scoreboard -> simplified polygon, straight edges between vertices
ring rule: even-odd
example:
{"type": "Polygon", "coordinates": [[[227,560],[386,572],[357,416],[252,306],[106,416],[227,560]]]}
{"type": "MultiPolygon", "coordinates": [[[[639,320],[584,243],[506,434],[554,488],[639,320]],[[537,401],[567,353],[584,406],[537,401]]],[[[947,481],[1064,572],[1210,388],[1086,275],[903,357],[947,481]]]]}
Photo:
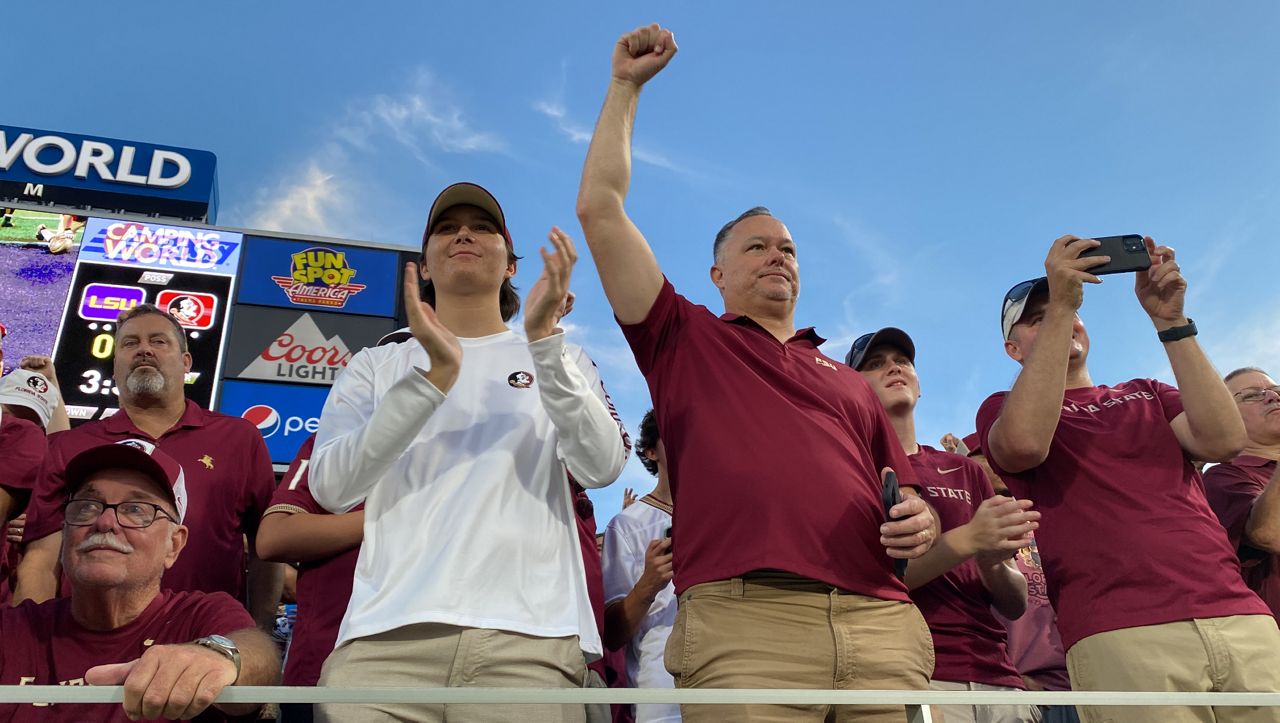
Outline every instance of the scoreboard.
{"type": "Polygon", "coordinates": [[[153,223],[91,218],[87,223],[59,329],[54,355],[59,371],[63,397],[71,420],[86,421],[112,415],[118,408],[118,390],[112,374],[116,320],[119,315],[143,303],[152,303],[172,314],[183,326],[192,358],[192,367],[185,380],[187,397],[206,408],[212,407],[216,391],[228,310],[243,241],[239,233],[208,229],[197,229],[153,223]]]}
{"type": "Polygon", "coordinates": [[[315,431],[328,391],[353,355],[404,323],[400,287],[405,255],[414,251],[366,243],[209,227],[217,208],[216,156],[205,151],[0,125],[0,322],[10,330],[5,342],[14,359],[2,359],[9,369],[25,354],[52,354],[73,426],[119,412],[119,390],[113,368],[118,315],[147,302],[172,314],[183,327],[193,364],[184,381],[186,397],[206,408],[247,419],[259,429],[277,466],[288,464],[307,435],[315,431]]]}
{"type": "Polygon", "coordinates": [[[405,251],[344,242],[252,234],[230,229],[176,225],[150,220],[88,217],[72,253],[59,256],[74,265],[58,308],[41,310],[59,321],[52,349],[35,349],[28,353],[53,353],[65,404],[73,425],[107,417],[119,411],[119,389],[113,366],[118,315],[148,302],[172,314],[183,327],[193,364],[184,381],[186,397],[206,408],[245,418],[259,427],[275,464],[287,465],[308,435],[316,430],[329,389],[353,355],[404,324],[399,293],[405,251]]]}

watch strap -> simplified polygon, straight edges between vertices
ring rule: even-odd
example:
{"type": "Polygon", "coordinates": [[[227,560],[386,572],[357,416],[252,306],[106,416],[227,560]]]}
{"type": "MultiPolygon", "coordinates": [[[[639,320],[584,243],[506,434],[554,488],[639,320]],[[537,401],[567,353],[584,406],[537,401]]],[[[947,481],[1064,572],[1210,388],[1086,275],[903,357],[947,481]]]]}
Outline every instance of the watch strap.
{"type": "Polygon", "coordinates": [[[196,645],[209,649],[224,656],[232,662],[236,671],[236,678],[232,683],[237,682],[241,672],[242,662],[240,653],[233,640],[220,635],[210,635],[191,641],[196,645]]]}
{"type": "Polygon", "coordinates": [[[1185,325],[1174,327],[1158,332],[1158,337],[1160,341],[1166,343],[1197,335],[1198,331],[1193,319],[1188,318],[1185,325]]]}

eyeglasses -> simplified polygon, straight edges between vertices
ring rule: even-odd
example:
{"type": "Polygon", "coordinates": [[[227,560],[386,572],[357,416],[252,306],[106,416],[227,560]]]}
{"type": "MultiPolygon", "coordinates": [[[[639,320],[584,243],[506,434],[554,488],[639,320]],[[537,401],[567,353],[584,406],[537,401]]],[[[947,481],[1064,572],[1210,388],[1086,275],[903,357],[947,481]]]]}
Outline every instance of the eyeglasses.
{"type": "Polygon", "coordinates": [[[1233,395],[1242,403],[1248,404],[1261,403],[1270,395],[1280,401],[1280,385],[1275,386],[1260,388],[1249,388],[1243,389],[1233,395]]]}
{"type": "Polygon", "coordinates": [[[132,501],[110,504],[91,499],[72,499],[64,504],[64,519],[66,524],[73,526],[88,526],[94,524],[107,509],[113,509],[121,527],[137,529],[146,528],[152,525],[158,516],[175,521],[160,505],[146,502],[132,501]]]}

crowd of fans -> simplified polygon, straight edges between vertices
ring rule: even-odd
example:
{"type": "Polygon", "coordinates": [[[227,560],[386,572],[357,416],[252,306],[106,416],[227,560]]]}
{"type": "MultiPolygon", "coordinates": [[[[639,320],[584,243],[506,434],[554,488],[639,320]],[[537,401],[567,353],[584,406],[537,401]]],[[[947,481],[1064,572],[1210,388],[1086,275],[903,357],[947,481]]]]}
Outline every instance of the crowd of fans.
{"type": "MultiPolygon", "coordinates": [[[[630,142],[640,91],[677,53],[672,33],[655,25],[624,34],[613,51],[612,76],[585,163],[577,212],[607,297],[651,392],[653,408],[640,423],[634,449],[657,484],[608,523],[600,550],[589,489],[614,482],[633,447],[593,363],[557,326],[572,307],[573,240],[551,228],[541,276],[524,298],[523,334],[508,326],[523,304],[512,283],[519,258],[499,201],[474,183],[452,184],[431,204],[418,262],[407,266],[403,291],[409,328],[354,356],[331,390],[318,429],[277,484],[263,440],[251,423],[199,408],[182,394],[191,359],[181,324],[157,307],[141,304],[118,319],[114,365],[120,412],[70,430],[51,359],[31,356],[0,382],[0,513],[15,525],[0,559],[9,606],[0,611],[0,685],[123,684],[124,706],[0,704],[0,720],[107,720],[262,715],[254,705],[210,704],[230,685],[414,686],[1029,690],[1280,691],[1280,474],[1280,385],[1259,367],[1219,375],[1198,345],[1184,306],[1187,284],[1172,249],[1144,239],[1152,267],[1135,272],[1135,293],[1170,361],[1177,387],[1146,378],[1098,386],[1088,373],[1089,336],[1077,310],[1104,257],[1081,255],[1099,242],[1065,235],[1050,244],[1042,276],[1013,285],[1000,305],[1004,350],[1022,368],[1011,388],[991,395],[976,412],[975,433],[926,445],[915,434],[917,342],[892,326],[859,336],[841,362],[823,355],[816,331],[795,326],[800,250],[782,222],[760,206],[727,223],[713,240],[711,278],[725,302],[719,315],[680,296],[623,206],[630,182],[630,142]],[[283,664],[269,636],[283,593],[298,606],[283,664]]],[[[710,721],[905,720],[902,705],[516,706],[375,704],[281,705],[283,721],[710,721]]],[[[1023,705],[934,705],[934,721],[1276,721],[1280,711],[1262,708],[1083,708],[1023,705]]]]}

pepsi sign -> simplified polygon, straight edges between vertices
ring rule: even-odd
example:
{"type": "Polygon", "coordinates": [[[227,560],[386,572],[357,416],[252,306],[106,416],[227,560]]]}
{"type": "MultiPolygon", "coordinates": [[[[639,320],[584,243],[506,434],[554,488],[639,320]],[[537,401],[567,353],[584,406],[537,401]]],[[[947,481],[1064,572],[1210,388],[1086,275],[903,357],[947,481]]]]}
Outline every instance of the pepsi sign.
{"type": "Polygon", "coordinates": [[[237,272],[243,239],[241,234],[218,229],[194,228],[122,220],[91,218],[86,224],[80,251],[80,261],[136,266],[166,271],[191,271],[232,276],[237,272]]]}
{"type": "Polygon", "coordinates": [[[211,222],[216,216],[216,157],[210,152],[97,137],[0,125],[0,196],[14,200],[167,216],[211,222]]]}
{"type": "Polygon", "coordinates": [[[225,414],[242,417],[253,423],[264,437],[273,462],[287,465],[292,461],[302,443],[318,429],[320,415],[328,393],[328,387],[306,386],[226,380],[222,384],[217,410],[225,414]]]}

